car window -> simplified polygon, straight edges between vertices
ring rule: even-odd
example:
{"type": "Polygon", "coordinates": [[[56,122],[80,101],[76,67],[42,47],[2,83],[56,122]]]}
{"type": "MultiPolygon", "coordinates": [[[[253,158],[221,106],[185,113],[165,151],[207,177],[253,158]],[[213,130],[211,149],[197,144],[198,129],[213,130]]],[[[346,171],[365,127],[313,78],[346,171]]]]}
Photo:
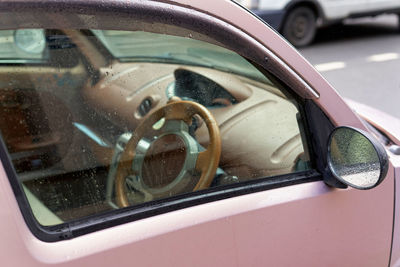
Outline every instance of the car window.
{"type": "MultiPolygon", "coordinates": [[[[42,59],[46,56],[51,64],[37,66],[20,62],[16,66],[0,65],[0,80],[4,85],[0,91],[0,127],[3,140],[20,184],[36,220],[43,225],[56,225],[99,214],[109,214],[123,207],[141,207],[173,198],[185,197],[192,192],[255,181],[269,179],[277,176],[297,173],[310,169],[307,140],[302,125],[301,105],[279,84],[268,78],[244,58],[230,50],[190,38],[152,33],[115,31],[39,30],[38,44],[29,48],[31,53],[42,59]]],[[[9,31],[2,31],[1,36],[14,36],[8,45],[18,50],[17,37],[9,31]]],[[[17,60],[24,57],[11,53],[9,60],[17,60]]],[[[9,49],[0,45],[1,50],[9,49]]]]}

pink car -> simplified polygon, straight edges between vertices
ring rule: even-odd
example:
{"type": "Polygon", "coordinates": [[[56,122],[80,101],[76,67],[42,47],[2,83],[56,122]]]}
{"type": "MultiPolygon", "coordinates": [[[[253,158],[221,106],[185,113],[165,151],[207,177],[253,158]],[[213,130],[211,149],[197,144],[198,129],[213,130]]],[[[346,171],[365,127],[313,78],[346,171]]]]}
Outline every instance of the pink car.
{"type": "Polygon", "coordinates": [[[400,165],[400,121],[366,106],[349,101],[350,107],[307,61],[272,29],[234,2],[226,0],[106,1],[0,0],[0,131],[0,187],[1,233],[0,252],[3,266],[388,266],[400,266],[400,223],[397,210],[400,203],[400,183],[396,183],[400,165]]]}

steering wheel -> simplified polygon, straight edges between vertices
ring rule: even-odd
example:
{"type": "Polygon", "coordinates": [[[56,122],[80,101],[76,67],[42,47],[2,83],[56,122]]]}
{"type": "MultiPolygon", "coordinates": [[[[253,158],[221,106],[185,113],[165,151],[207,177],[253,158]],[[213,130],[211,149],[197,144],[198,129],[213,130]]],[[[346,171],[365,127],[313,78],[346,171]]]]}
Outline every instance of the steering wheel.
{"type": "Polygon", "coordinates": [[[133,198],[143,202],[158,198],[170,196],[184,192],[200,190],[209,187],[215,175],[219,162],[221,151],[221,143],[218,125],[213,116],[204,106],[192,101],[184,101],[173,99],[168,104],[152,113],[143,121],[139,125],[126,145],[118,164],[115,179],[115,186],[116,202],[119,207],[126,207],[130,205],[127,193],[134,194],[133,198]],[[189,133],[189,125],[192,123],[192,119],[196,114],[200,116],[207,126],[210,141],[204,151],[197,142],[189,133]],[[149,140],[144,137],[146,133],[153,132],[157,129],[160,134],[149,140]],[[200,178],[192,178],[197,174],[200,178]],[[130,192],[126,192],[129,187],[130,192]]]}

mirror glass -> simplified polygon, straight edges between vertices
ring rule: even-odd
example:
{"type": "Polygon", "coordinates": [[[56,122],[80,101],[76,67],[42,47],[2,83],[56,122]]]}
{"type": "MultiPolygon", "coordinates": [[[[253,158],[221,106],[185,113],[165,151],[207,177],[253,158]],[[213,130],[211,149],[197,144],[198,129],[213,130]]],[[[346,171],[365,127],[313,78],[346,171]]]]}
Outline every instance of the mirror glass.
{"type": "Polygon", "coordinates": [[[336,177],[348,185],[360,189],[367,189],[373,187],[378,183],[381,176],[382,170],[381,164],[378,153],[372,141],[360,132],[354,129],[345,127],[338,128],[332,133],[329,145],[329,155],[328,159],[331,170],[336,177]]]}

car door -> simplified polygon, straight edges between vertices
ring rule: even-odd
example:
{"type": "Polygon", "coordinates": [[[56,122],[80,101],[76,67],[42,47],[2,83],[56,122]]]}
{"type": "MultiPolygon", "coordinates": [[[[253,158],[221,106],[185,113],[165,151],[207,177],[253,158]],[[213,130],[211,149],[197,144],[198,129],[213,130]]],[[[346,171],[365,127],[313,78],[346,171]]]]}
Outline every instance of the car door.
{"type": "Polygon", "coordinates": [[[321,5],[327,18],[331,20],[338,19],[344,19],[348,17],[353,14],[365,13],[373,10],[373,6],[370,6],[370,1],[366,0],[356,0],[352,1],[338,0],[320,0],[321,5]]]}
{"type": "Polygon", "coordinates": [[[399,2],[398,1],[388,0],[369,0],[368,3],[368,4],[372,11],[380,11],[384,10],[391,11],[395,11],[392,13],[397,13],[396,11],[400,6],[399,2]]]}
{"type": "MultiPolygon", "coordinates": [[[[43,115],[27,124],[46,118],[50,132],[56,133],[60,124],[71,127],[71,142],[55,142],[55,148],[41,157],[32,159],[24,154],[20,166],[5,131],[12,126],[2,122],[1,218],[6,242],[0,242],[2,256],[11,266],[107,266],[111,265],[218,266],[379,266],[389,264],[393,225],[394,193],[394,170],[391,165],[384,182],[372,190],[341,189],[327,185],[327,146],[329,135],[335,126],[346,125],[365,129],[364,124],[316,71],[289,45],[262,22],[232,2],[147,2],[123,3],[117,2],[63,3],[43,1],[27,9],[24,3],[4,5],[2,29],[24,28],[31,19],[39,29],[59,28],[58,36],[67,36],[70,44],[67,48],[89,76],[85,83],[70,90],[61,83],[59,88],[47,88],[45,82],[35,84],[36,93],[46,87],[56,100],[41,98],[33,106],[44,107],[43,115]],[[66,107],[67,115],[52,117],[59,105],[66,107]],[[194,108],[201,118],[189,116],[194,108]],[[162,133],[154,139],[154,133],[161,129],[162,133]],[[131,176],[132,171],[142,175],[131,176]]],[[[54,69],[64,65],[68,55],[60,58],[54,69]]],[[[10,85],[9,91],[19,89],[10,85]]]]}

